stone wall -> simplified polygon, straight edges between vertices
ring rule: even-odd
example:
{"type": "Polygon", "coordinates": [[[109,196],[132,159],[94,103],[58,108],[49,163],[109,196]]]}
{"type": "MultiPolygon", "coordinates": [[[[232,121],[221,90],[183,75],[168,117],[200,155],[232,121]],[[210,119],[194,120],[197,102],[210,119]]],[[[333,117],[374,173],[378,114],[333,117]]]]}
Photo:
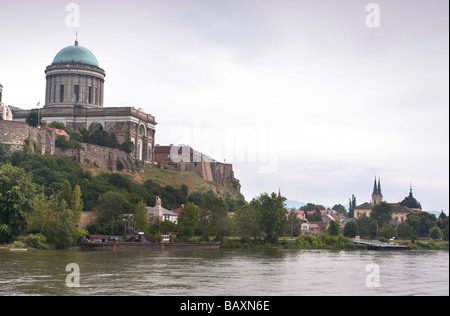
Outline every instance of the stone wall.
{"type": "Polygon", "coordinates": [[[203,160],[200,162],[182,162],[178,163],[178,170],[183,171],[197,172],[201,174],[204,180],[214,182],[222,186],[225,186],[226,182],[230,181],[235,188],[240,191],[241,186],[238,179],[236,179],[234,173],[232,164],[227,164],[214,161],[211,162],[203,160]]]}
{"type": "Polygon", "coordinates": [[[0,143],[9,145],[12,152],[22,150],[27,146],[31,152],[36,152],[42,154],[49,154],[53,155],[55,152],[55,142],[56,136],[54,131],[42,130],[38,128],[32,127],[25,123],[10,121],[0,121],[0,143]]]}
{"type": "Polygon", "coordinates": [[[90,144],[82,143],[83,150],[73,149],[64,150],[55,147],[56,133],[51,130],[45,130],[29,126],[28,124],[20,122],[2,120],[0,123],[0,143],[9,145],[11,152],[23,150],[26,146],[32,152],[36,152],[41,154],[45,154],[67,156],[87,167],[96,167],[112,171],[121,171],[132,172],[140,170],[142,164],[136,162],[134,158],[121,150],[105,147],[90,144]]]}
{"type": "Polygon", "coordinates": [[[136,164],[136,161],[129,155],[123,151],[116,149],[84,143],[82,143],[83,149],[71,149],[63,150],[59,148],[56,148],[56,155],[67,156],[87,167],[96,167],[111,171],[121,171],[130,172],[139,171],[141,167],[141,164],[136,164]]]}

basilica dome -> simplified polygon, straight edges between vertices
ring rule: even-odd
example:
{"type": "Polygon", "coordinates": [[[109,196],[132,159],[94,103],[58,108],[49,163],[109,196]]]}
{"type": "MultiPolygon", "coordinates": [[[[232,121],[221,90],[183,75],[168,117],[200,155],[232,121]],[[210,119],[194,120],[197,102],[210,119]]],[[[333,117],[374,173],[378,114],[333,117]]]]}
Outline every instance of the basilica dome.
{"type": "Polygon", "coordinates": [[[75,44],[71,46],[67,46],[58,52],[53,61],[52,65],[59,64],[73,63],[89,65],[99,67],[98,62],[96,58],[92,52],[86,48],[78,45],[78,41],[75,41],[75,44]]]}
{"type": "Polygon", "coordinates": [[[422,210],[421,204],[420,203],[417,199],[413,197],[412,188],[411,186],[410,191],[410,193],[408,197],[404,197],[406,198],[401,202],[400,201],[400,205],[402,205],[414,210],[422,210]]]}

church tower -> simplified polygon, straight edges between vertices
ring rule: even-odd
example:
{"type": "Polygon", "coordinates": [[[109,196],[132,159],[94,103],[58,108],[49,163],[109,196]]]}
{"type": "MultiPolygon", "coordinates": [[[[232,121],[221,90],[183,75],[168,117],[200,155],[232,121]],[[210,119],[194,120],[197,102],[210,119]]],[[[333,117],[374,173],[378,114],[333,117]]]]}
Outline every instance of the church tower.
{"type": "Polygon", "coordinates": [[[378,178],[378,185],[375,176],[374,185],[372,196],[372,204],[374,205],[383,201],[383,196],[381,192],[381,189],[380,178],[378,178]]]}

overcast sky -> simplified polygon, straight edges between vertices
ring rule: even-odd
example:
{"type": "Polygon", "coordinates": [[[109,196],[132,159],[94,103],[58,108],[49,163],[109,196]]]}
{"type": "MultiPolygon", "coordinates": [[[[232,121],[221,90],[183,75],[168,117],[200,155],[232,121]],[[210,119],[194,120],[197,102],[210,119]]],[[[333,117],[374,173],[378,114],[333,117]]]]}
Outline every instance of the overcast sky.
{"type": "Polygon", "coordinates": [[[77,30],[80,44],[93,52],[106,73],[104,106],[135,106],[157,117],[156,144],[188,144],[218,160],[233,163],[236,177],[241,180],[243,193],[248,201],[263,192],[281,192],[287,199],[329,205],[346,204],[353,193],[359,204],[370,200],[374,176],[381,177],[382,192],[387,202],[398,202],[408,195],[411,180],[414,194],[426,210],[449,211],[449,19],[448,0],[402,0],[374,1],[379,11],[368,5],[371,1],[353,0],[259,0],[49,1],[0,1],[0,81],[4,87],[3,102],[29,110],[45,100],[45,68],[62,48],[73,44],[77,30]]]}

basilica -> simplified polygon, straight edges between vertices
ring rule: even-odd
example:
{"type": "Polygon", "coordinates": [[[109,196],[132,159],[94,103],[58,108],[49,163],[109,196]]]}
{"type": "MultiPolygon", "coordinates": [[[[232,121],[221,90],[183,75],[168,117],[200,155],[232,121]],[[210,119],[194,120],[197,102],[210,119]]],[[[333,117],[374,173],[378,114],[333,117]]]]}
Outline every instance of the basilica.
{"type": "Polygon", "coordinates": [[[61,49],[55,56],[51,64],[46,67],[45,72],[46,78],[45,102],[44,107],[28,110],[2,104],[3,87],[0,83],[0,108],[3,120],[9,120],[21,122],[25,122],[28,115],[34,111],[38,111],[42,120],[49,123],[55,121],[63,123],[69,128],[75,130],[84,128],[90,131],[103,130],[109,133],[114,133],[120,143],[131,141],[134,147],[132,155],[138,160],[149,164],[154,162],[154,152],[156,124],[155,117],[133,107],[104,107],[105,75],[105,70],[101,68],[95,55],[88,49],[80,45],[77,38],[74,44],[61,49]]]}
{"type": "MultiPolygon", "coordinates": [[[[416,212],[422,211],[422,207],[419,201],[413,196],[412,189],[412,184],[410,188],[409,196],[405,197],[401,202],[395,203],[390,203],[393,208],[393,220],[394,224],[398,224],[406,220],[408,214],[416,212]]],[[[354,208],[354,218],[358,219],[364,216],[369,217],[372,210],[373,206],[379,203],[384,201],[383,196],[381,190],[381,186],[380,179],[378,179],[378,184],[376,179],[375,177],[373,189],[371,202],[366,202],[354,208]]]]}

